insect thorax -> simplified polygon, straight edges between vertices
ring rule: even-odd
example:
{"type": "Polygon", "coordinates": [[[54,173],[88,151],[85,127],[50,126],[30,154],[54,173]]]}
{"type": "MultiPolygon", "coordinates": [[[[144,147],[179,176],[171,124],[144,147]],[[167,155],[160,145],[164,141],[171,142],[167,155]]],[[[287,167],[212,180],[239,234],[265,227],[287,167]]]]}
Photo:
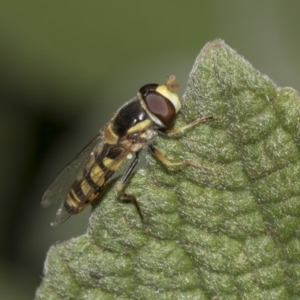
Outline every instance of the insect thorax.
{"type": "Polygon", "coordinates": [[[149,116],[148,115],[144,109],[141,104],[141,102],[139,99],[135,99],[128,102],[127,102],[117,113],[113,119],[112,124],[112,129],[114,133],[120,137],[127,135],[130,130],[140,123],[146,120],[150,120],[149,116]]]}

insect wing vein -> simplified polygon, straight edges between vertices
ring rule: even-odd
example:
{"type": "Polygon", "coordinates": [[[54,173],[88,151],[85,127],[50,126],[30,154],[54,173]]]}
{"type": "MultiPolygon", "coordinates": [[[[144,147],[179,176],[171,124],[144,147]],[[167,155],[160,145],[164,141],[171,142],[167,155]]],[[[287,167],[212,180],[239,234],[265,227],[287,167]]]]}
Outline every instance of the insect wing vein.
{"type": "Polygon", "coordinates": [[[47,207],[53,203],[65,200],[66,196],[69,192],[73,183],[83,172],[91,157],[95,151],[103,146],[103,137],[100,133],[68,164],[58,175],[57,175],[52,183],[48,188],[44,194],[41,203],[43,207],[47,207]]]}

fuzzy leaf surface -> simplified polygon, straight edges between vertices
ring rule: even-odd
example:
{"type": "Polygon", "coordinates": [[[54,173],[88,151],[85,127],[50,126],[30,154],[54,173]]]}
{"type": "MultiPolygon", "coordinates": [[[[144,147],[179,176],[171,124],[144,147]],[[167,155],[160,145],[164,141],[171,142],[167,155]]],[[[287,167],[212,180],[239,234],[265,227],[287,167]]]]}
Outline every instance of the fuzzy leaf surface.
{"type": "Polygon", "coordinates": [[[178,136],[161,136],[157,141],[156,147],[171,161],[189,160],[208,169],[190,166],[166,168],[149,155],[147,168],[136,173],[127,186],[126,191],[136,196],[151,232],[145,232],[134,206],[117,202],[112,183],[105,195],[96,205],[91,216],[87,234],[52,247],[46,259],[43,280],[36,294],[36,299],[300,299],[300,151],[300,99],[298,93],[290,88],[279,88],[267,77],[258,72],[246,61],[222,41],[216,40],[206,45],[198,56],[191,72],[183,99],[183,108],[174,126],[179,127],[200,117],[214,115],[216,119],[199,125],[178,136]]]}

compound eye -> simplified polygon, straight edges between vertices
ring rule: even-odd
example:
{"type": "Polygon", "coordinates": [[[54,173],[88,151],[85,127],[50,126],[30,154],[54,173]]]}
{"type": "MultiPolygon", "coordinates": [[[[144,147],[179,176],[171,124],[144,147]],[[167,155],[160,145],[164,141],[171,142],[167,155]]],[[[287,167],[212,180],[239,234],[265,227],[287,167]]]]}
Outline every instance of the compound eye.
{"type": "Polygon", "coordinates": [[[176,113],[174,105],[167,99],[158,93],[154,91],[151,91],[145,96],[143,98],[148,109],[150,113],[156,117],[162,124],[158,124],[158,125],[162,125],[166,127],[172,123],[175,117],[176,113]]]}

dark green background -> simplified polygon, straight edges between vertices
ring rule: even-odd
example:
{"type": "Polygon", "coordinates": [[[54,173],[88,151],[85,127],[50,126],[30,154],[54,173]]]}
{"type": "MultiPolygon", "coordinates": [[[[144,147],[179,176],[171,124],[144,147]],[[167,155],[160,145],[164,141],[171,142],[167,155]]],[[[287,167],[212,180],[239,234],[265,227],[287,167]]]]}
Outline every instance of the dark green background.
{"type": "Polygon", "coordinates": [[[291,86],[299,90],[300,59],[299,11],[300,5],[295,1],[177,1],[20,1],[3,0],[0,5],[0,150],[1,172],[0,189],[1,193],[0,228],[0,297],[4,299],[33,299],[35,287],[39,284],[46,252],[52,243],[79,235],[85,231],[89,210],[71,219],[66,223],[56,228],[51,228],[49,224],[53,220],[58,206],[45,210],[40,207],[41,196],[55,175],[96,133],[109,119],[118,107],[135,95],[140,86],[150,82],[163,82],[168,74],[176,74],[183,93],[189,72],[196,56],[206,42],[219,38],[235,49],[262,72],[267,74],[280,86],[291,86]]]}

